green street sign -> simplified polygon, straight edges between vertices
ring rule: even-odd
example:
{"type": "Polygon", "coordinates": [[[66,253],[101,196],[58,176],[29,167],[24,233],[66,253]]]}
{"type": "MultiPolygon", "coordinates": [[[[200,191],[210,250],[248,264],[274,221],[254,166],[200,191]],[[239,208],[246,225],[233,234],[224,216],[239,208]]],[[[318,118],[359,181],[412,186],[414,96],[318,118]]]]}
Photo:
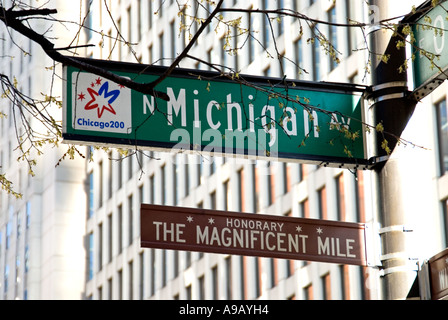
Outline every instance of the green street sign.
{"type": "MultiPolygon", "coordinates": [[[[185,150],[190,152],[284,161],[295,161],[332,166],[355,167],[367,167],[365,135],[363,124],[363,101],[362,97],[365,87],[352,85],[307,82],[237,75],[233,80],[218,73],[184,69],[177,69],[154,89],[169,96],[168,101],[138,92],[117,84],[107,79],[69,66],[64,66],[64,80],[63,137],[65,142],[81,144],[125,147],[134,146],[155,150],[172,151],[185,150]]],[[[148,83],[158,78],[167,68],[161,67],[89,59],[89,62],[121,76],[127,77],[137,82],[148,83]]]]}
{"type": "Polygon", "coordinates": [[[447,78],[448,64],[448,34],[446,31],[448,27],[448,15],[446,11],[448,1],[441,1],[441,3],[428,11],[415,22],[412,22],[413,33],[416,41],[413,46],[413,69],[415,94],[418,99],[422,98],[440,85],[447,78]]]}

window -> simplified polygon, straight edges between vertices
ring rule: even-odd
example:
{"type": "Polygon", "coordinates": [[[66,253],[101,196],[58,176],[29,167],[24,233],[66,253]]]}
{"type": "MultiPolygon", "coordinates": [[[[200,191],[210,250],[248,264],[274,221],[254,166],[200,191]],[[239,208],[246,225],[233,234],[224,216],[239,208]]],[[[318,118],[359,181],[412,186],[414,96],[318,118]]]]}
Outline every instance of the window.
{"type": "MultiPolygon", "coordinates": [[[[284,32],[284,24],[283,17],[280,15],[278,15],[277,18],[279,20],[275,20],[278,22],[277,31],[277,36],[279,36],[283,34],[284,32]]],[[[284,0],[277,0],[277,10],[283,10],[285,7],[284,0]]]]}
{"type": "MultiPolygon", "coordinates": [[[[28,273],[29,269],[30,262],[29,259],[30,255],[28,243],[25,247],[24,256],[24,269],[25,273],[28,273]]],[[[1,232],[0,235],[1,237],[1,232]]]]}
{"type": "Polygon", "coordinates": [[[328,273],[321,277],[321,278],[323,293],[323,299],[326,300],[331,300],[331,285],[330,274],[328,273]]]}
{"type": "Polygon", "coordinates": [[[312,44],[312,56],[313,80],[315,81],[319,81],[321,80],[320,73],[321,73],[320,66],[321,66],[320,59],[320,49],[321,51],[319,40],[318,38],[319,32],[316,27],[312,27],[312,33],[314,37],[314,40],[312,44]]]}
{"type": "Polygon", "coordinates": [[[128,238],[128,245],[131,245],[133,240],[133,218],[134,214],[133,209],[133,195],[131,194],[128,198],[128,233],[129,231],[128,238]]]}
{"type": "Polygon", "coordinates": [[[310,200],[306,199],[301,202],[300,203],[300,209],[301,217],[306,218],[310,218],[310,214],[309,201],[310,200]]]}
{"type": "Polygon", "coordinates": [[[94,212],[94,176],[93,172],[89,174],[89,213],[89,218],[93,216],[94,212]]]}
{"type": "Polygon", "coordinates": [[[133,298],[133,286],[134,282],[133,265],[133,261],[131,260],[128,264],[128,276],[129,294],[129,300],[132,300],[133,298]]]}
{"type": "Polygon", "coordinates": [[[214,266],[212,269],[212,287],[213,285],[212,298],[213,300],[217,300],[218,298],[218,291],[219,293],[218,286],[218,273],[217,266],[214,266]]]}
{"type": "Polygon", "coordinates": [[[118,244],[118,253],[120,253],[122,252],[123,244],[123,227],[124,229],[123,222],[123,211],[121,203],[118,208],[118,215],[117,219],[118,225],[118,240],[117,238],[118,244]]]}
{"type": "Polygon", "coordinates": [[[249,13],[247,17],[248,17],[249,28],[247,41],[248,41],[247,45],[248,49],[248,60],[249,64],[253,61],[255,56],[256,50],[256,41],[253,37],[253,32],[254,32],[252,23],[253,23],[252,17],[250,13],[249,13]]]}
{"type": "Polygon", "coordinates": [[[192,286],[190,283],[185,289],[186,300],[191,300],[192,296],[192,286]]]}
{"type": "Polygon", "coordinates": [[[127,29],[127,39],[125,39],[129,42],[128,49],[128,53],[131,53],[131,47],[130,43],[132,42],[132,32],[133,34],[131,19],[131,7],[129,6],[126,11],[127,29]]]}
{"type": "Polygon", "coordinates": [[[88,278],[90,281],[93,277],[94,273],[94,237],[93,233],[90,233],[89,236],[89,245],[88,270],[88,278]]]}
{"type": "Polygon", "coordinates": [[[161,277],[162,287],[165,287],[167,283],[167,252],[166,250],[162,250],[161,252],[162,256],[162,270],[161,268],[162,275],[161,277]]]}
{"type": "Polygon", "coordinates": [[[216,209],[216,191],[214,191],[210,193],[210,209],[216,209]]]}
{"type": "MultiPolygon", "coordinates": [[[[267,15],[263,15],[263,18],[264,20],[262,24],[264,26],[263,33],[263,43],[265,50],[267,50],[270,44],[271,40],[271,21],[267,15]]],[[[265,10],[269,8],[268,0],[264,0],[263,3],[263,9],[265,9],[265,10]]]]}
{"type": "Polygon", "coordinates": [[[99,162],[98,170],[99,172],[98,182],[99,191],[98,189],[99,201],[99,206],[100,208],[103,204],[103,162],[99,162]]]}
{"type": "Polygon", "coordinates": [[[172,58],[174,59],[176,58],[178,53],[177,44],[176,34],[175,25],[175,21],[173,20],[170,24],[169,30],[171,43],[172,45],[172,58]]]}
{"type": "Polygon", "coordinates": [[[364,176],[363,171],[357,171],[355,187],[356,198],[357,220],[357,222],[365,222],[365,207],[364,186],[364,176]]]}
{"type": "Polygon", "coordinates": [[[155,253],[155,249],[150,249],[150,290],[150,296],[153,296],[155,292],[155,277],[156,263],[155,259],[156,255],[155,253]]]}
{"type": "Polygon", "coordinates": [[[138,0],[137,5],[137,41],[139,42],[141,41],[142,31],[142,17],[141,2],[139,1],[138,0]]]}
{"type": "Polygon", "coordinates": [[[345,175],[341,174],[335,178],[336,190],[337,211],[337,220],[340,221],[344,221],[346,220],[345,207],[345,202],[344,181],[344,176],[345,175]]]}
{"type": "Polygon", "coordinates": [[[160,177],[161,181],[161,204],[166,204],[166,197],[167,193],[166,186],[166,169],[164,164],[161,168],[161,173],[160,177]]]}
{"type": "MultiPolygon", "coordinates": [[[[120,17],[117,21],[117,29],[118,29],[116,37],[118,38],[116,39],[120,38],[120,36],[118,32],[121,32],[122,28],[122,21],[120,17]]],[[[120,43],[118,46],[118,60],[121,60],[122,58],[122,46],[120,43]]]]}
{"type": "Polygon", "coordinates": [[[445,98],[443,100],[436,104],[436,108],[438,131],[439,154],[441,175],[445,174],[448,170],[448,123],[447,108],[447,104],[445,98]]]}
{"type": "Polygon", "coordinates": [[[99,270],[103,269],[102,268],[103,260],[103,225],[101,222],[98,226],[98,262],[99,270]]]}
{"type": "Polygon", "coordinates": [[[257,257],[255,257],[254,260],[254,264],[255,284],[255,297],[257,297],[261,296],[262,292],[262,277],[261,263],[261,258],[257,257]]]}
{"type": "Polygon", "coordinates": [[[108,198],[109,200],[112,196],[113,192],[112,185],[113,187],[113,178],[112,161],[111,155],[109,152],[109,159],[108,172],[107,176],[108,182],[107,181],[108,185],[107,187],[108,191],[108,198]]]}
{"type": "Polygon", "coordinates": [[[284,193],[291,191],[293,182],[292,181],[292,163],[285,163],[283,164],[284,168],[284,193]]]}
{"type": "Polygon", "coordinates": [[[108,262],[110,262],[112,261],[113,251],[113,224],[112,213],[110,213],[107,218],[108,222],[108,262]]]}
{"type": "Polygon", "coordinates": [[[144,270],[145,270],[144,254],[145,253],[141,252],[139,254],[139,299],[142,300],[144,299],[144,288],[145,278],[145,274],[144,270]]]}
{"type": "Polygon", "coordinates": [[[130,156],[128,158],[128,179],[129,181],[132,177],[133,173],[133,159],[132,150],[129,151],[130,156]]]}
{"type": "Polygon", "coordinates": [[[223,210],[229,210],[229,206],[232,204],[231,199],[230,195],[231,195],[229,188],[229,180],[228,180],[223,183],[223,189],[224,197],[223,206],[224,204],[223,210]]]}
{"type": "Polygon", "coordinates": [[[174,250],[173,253],[172,264],[173,272],[173,276],[176,277],[179,275],[179,252],[178,250],[174,250]]]}
{"type": "Polygon", "coordinates": [[[123,159],[121,155],[119,155],[119,158],[117,162],[118,166],[118,171],[117,176],[118,180],[117,185],[117,189],[120,189],[122,185],[123,179],[122,181],[123,167],[123,159]]]}
{"type": "Polygon", "coordinates": [[[158,43],[159,41],[159,61],[160,65],[163,65],[164,53],[163,37],[163,33],[162,32],[159,36],[158,43]]]}
{"type": "Polygon", "coordinates": [[[113,279],[111,278],[109,278],[107,282],[108,284],[108,299],[111,300],[112,300],[113,296],[113,279]]]}
{"type": "Polygon", "coordinates": [[[274,203],[276,194],[275,191],[275,178],[276,178],[274,165],[277,165],[272,162],[269,162],[269,167],[270,173],[267,177],[268,193],[268,200],[269,200],[268,204],[270,205],[274,203]]]}
{"type": "Polygon", "coordinates": [[[313,300],[314,298],[313,288],[312,284],[309,285],[303,288],[303,299],[306,300],[313,300]]]}
{"type": "Polygon", "coordinates": [[[8,290],[9,270],[9,265],[5,265],[4,272],[4,293],[6,294],[8,290]]]}
{"type": "Polygon", "coordinates": [[[226,299],[231,300],[232,298],[232,259],[231,261],[232,256],[228,256],[225,260],[225,267],[226,279],[225,283],[226,289],[226,299]]]}
{"type": "Polygon", "coordinates": [[[270,266],[270,283],[269,281],[270,288],[274,288],[278,283],[278,272],[277,270],[278,260],[273,258],[268,259],[270,266]]]}
{"type": "MultiPolygon", "coordinates": [[[[333,57],[332,54],[329,54],[330,64],[329,62],[330,68],[331,71],[337,67],[337,62],[335,61],[337,52],[337,27],[334,25],[329,25],[329,39],[330,43],[333,47],[334,51],[330,51],[335,55],[333,57]]],[[[333,24],[336,23],[336,8],[334,5],[328,12],[328,21],[333,24]]]]}
{"type": "Polygon", "coordinates": [[[200,276],[198,280],[199,284],[199,300],[204,300],[205,298],[205,286],[204,275],[200,276]]]}
{"type": "Polygon", "coordinates": [[[238,208],[235,208],[239,211],[243,211],[243,213],[246,209],[245,198],[244,179],[244,170],[243,168],[238,171],[238,191],[239,199],[238,208]]]}
{"type": "Polygon", "coordinates": [[[9,221],[6,226],[6,249],[9,249],[11,244],[12,225],[11,221],[10,223],[9,221]]]}
{"type": "Polygon", "coordinates": [[[92,14],[91,9],[92,1],[88,2],[87,3],[87,14],[85,20],[85,24],[87,32],[87,39],[89,40],[92,38],[93,34],[92,14]]]}
{"type": "Polygon", "coordinates": [[[151,204],[153,204],[155,199],[154,179],[154,175],[151,175],[149,179],[149,198],[148,202],[151,204]]]}
{"type": "Polygon", "coordinates": [[[123,271],[121,268],[118,272],[118,300],[123,300],[123,271]]]}
{"type": "Polygon", "coordinates": [[[328,219],[327,212],[327,206],[326,193],[326,189],[324,186],[322,189],[318,190],[318,198],[319,212],[318,210],[319,215],[319,219],[328,219]]]}
{"type": "MultiPolygon", "coordinates": [[[[347,37],[348,41],[347,42],[349,47],[348,54],[350,55],[357,47],[357,39],[356,28],[346,28],[347,32],[347,37]]],[[[353,2],[352,4],[350,0],[346,0],[346,7],[348,20],[347,21],[348,23],[353,22],[353,20],[355,16],[355,7],[353,2]]]]}
{"type": "Polygon", "coordinates": [[[340,265],[339,268],[341,288],[341,298],[344,300],[350,299],[350,293],[349,276],[349,272],[348,265],[340,265]]]}
{"type": "Polygon", "coordinates": [[[177,204],[179,203],[183,196],[181,192],[184,191],[178,185],[178,184],[181,180],[182,166],[179,162],[182,160],[181,155],[177,154],[175,160],[175,175],[174,173],[173,179],[175,180],[174,185],[175,190],[174,191],[175,196],[174,203],[177,204]]]}
{"type": "Polygon", "coordinates": [[[248,277],[247,272],[247,257],[245,256],[241,256],[239,257],[240,261],[239,265],[240,267],[240,288],[241,296],[243,300],[247,300],[248,299],[247,286],[248,277]]]}
{"type": "Polygon", "coordinates": [[[147,1],[148,11],[147,10],[148,14],[146,16],[145,14],[145,19],[147,19],[148,26],[152,26],[152,17],[154,13],[153,10],[152,5],[152,1],[147,1]]]}
{"type": "Polygon", "coordinates": [[[442,221],[444,222],[445,242],[445,246],[448,246],[448,199],[446,199],[442,201],[442,221]]]}
{"type": "Polygon", "coordinates": [[[31,204],[28,200],[28,202],[26,202],[26,228],[28,229],[30,225],[31,219],[31,204]]]}

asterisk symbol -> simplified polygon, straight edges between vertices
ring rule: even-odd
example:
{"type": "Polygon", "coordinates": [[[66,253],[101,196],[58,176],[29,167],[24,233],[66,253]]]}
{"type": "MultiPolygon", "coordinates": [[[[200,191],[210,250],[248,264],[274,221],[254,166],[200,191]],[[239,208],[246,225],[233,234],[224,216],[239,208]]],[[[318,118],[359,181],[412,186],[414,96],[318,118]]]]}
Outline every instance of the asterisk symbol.
{"type": "Polygon", "coordinates": [[[208,218],[209,224],[214,224],[214,219],[213,218],[209,218],[209,220],[208,218]]]}
{"type": "Polygon", "coordinates": [[[322,228],[318,227],[317,229],[316,227],[316,230],[318,234],[322,234],[323,232],[322,228]]]}
{"type": "Polygon", "coordinates": [[[187,221],[191,223],[193,221],[193,217],[192,216],[188,216],[187,219],[187,221]]]}
{"type": "Polygon", "coordinates": [[[82,100],[81,101],[85,99],[85,94],[81,92],[82,93],[78,94],[78,100],[82,100]]]}
{"type": "Polygon", "coordinates": [[[302,227],[301,226],[297,226],[296,229],[297,232],[301,232],[302,231],[302,227]]]}

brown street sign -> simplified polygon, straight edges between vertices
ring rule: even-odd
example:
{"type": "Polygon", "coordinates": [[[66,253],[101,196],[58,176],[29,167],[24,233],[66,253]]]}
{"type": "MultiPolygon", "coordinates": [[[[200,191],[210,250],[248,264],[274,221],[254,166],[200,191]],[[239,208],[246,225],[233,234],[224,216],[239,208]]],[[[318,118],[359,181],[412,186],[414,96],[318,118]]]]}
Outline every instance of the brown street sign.
{"type": "Polygon", "coordinates": [[[448,299],[448,250],[447,248],[433,257],[428,261],[430,273],[431,289],[431,296],[433,300],[442,299],[448,299]]]}
{"type": "Polygon", "coordinates": [[[141,204],[141,247],[242,255],[324,262],[341,264],[366,265],[365,225],[363,224],[260,214],[255,214],[177,207],[141,204]]]}

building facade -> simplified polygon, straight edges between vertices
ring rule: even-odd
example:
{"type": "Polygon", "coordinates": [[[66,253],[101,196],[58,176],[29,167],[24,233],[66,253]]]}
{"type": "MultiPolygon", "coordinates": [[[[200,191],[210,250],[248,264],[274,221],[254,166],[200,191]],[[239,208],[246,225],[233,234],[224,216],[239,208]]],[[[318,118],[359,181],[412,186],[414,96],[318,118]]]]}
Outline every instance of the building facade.
{"type": "MultiPolygon", "coordinates": [[[[303,300],[344,299],[348,300],[383,299],[385,289],[381,279],[388,275],[376,265],[382,260],[378,234],[386,232],[378,215],[379,205],[377,178],[374,171],[327,168],[314,165],[140,150],[88,147],[87,160],[65,161],[56,170],[49,159],[39,178],[26,183],[40,187],[39,194],[28,188],[21,201],[2,194],[0,263],[3,298],[69,298],[63,292],[68,286],[47,287],[43,280],[55,281],[48,266],[56,267],[46,254],[57,241],[68,260],[76,277],[61,274],[61,281],[72,281],[83,287],[73,291],[83,299],[103,300],[128,299],[292,299],[303,300]],[[140,203],[158,204],[365,223],[369,223],[373,241],[369,250],[376,259],[370,267],[255,257],[143,248],[140,247],[140,203]],[[18,288],[17,275],[22,275],[20,260],[30,256],[30,270],[35,273],[36,295],[22,294],[20,290],[32,290],[30,279],[12,294],[13,281],[18,288]],[[11,231],[28,228],[28,222],[31,229],[25,233],[38,239],[27,247],[27,238],[11,231]],[[75,219],[62,224],[71,228],[57,229],[60,225],[56,218],[60,216],[75,219]],[[51,190],[51,197],[46,196],[44,185],[51,190]],[[52,211],[40,207],[52,206],[52,211]]],[[[289,17],[266,19],[265,14],[227,13],[226,19],[242,18],[239,26],[212,25],[206,29],[189,53],[197,59],[184,59],[180,67],[226,71],[230,67],[238,73],[316,81],[348,82],[369,85],[370,75],[365,71],[370,59],[362,29],[333,27],[323,23],[312,24],[289,17]],[[339,63],[323,49],[316,37],[321,30],[335,46],[339,63]],[[253,37],[247,37],[247,30],[253,32],[253,37]]],[[[407,274],[410,288],[416,276],[419,262],[432,256],[447,246],[447,208],[448,190],[446,173],[446,83],[419,104],[403,135],[404,139],[418,146],[402,143],[393,155],[400,167],[402,187],[396,195],[403,197],[408,224],[402,227],[406,232],[406,253],[409,259],[409,266],[387,272],[403,272],[407,274]]],[[[204,18],[215,7],[207,1],[190,1],[184,8],[176,1],[107,0],[90,3],[88,7],[86,41],[95,46],[86,52],[87,57],[168,66],[182,50],[199,26],[191,17],[204,18]]],[[[347,17],[360,21],[368,21],[375,12],[363,2],[352,0],[324,0],[242,1],[224,1],[224,6],[261,9],[289,8],[321,21],[347,23],[347,17]]],[[[13,149],[5,134],[1,141],[2,170],[28,181],[6,151],[13,149]]],[[[392,13],[405,14],[413,8],[401,8],[389,1],[392,13]]],[[[3,121],[2,131],[11,135],[13,128],[3,121]]],[[[47,156],[57,158],[61,151],[53,151],[47,156]]],[[[26,61],[31,70],[34,62],[26,61]]]]}
{"type": "MultiPolygon", "coordinates": [[[[198,155],[173,155],[168,153],[137,152],[135,157],[126,156],[123,162],[117,161],[122,156],[115,151],[95,151],[95,161],[89,164],[88,174],[93,176],[93,213],[87,228],[92,249],[91,279],[87,282],[86,296],[96,299],[370,299],[381,298],[378,269],[310,262],[139,248],[139,203],[148,203],[293,216],[356,222],[375,222],[372,173],[365,171],[353,172],[310,165],[209,157],[198,155]]],[[[256,31],[254,38],[244,36],[226,37],[226,27],[215,29],[215,24],[207,28],[191,51],[191,56],[198,57],[181,63],[181,67],[228,71],[224,65],[242,73],[280,77],[284,74],[291,78],[315,81],[361,82],[370,80],[364,73],[367,52],[352,50],[363,44],[362,34],[349,29],[322,27],[343,54],[339,65],[323,52],[318,42],[306,41],[318,32],[311,28],[304,28],[301,35],[299,22],[287,17],[268,23],[263,15],[247,14],[242,17],[240,29],[256,31]],[[274,58],[276,50],[285,57],[279,61],[274,58]],[[270,35],[271,31],[275,36],[275,42],[270,35]]],[[[91,7],[102,24],[93,26],[109,36],[92,35],[91,43],[100,45],[100,49],[90,51],[93,57],[160,65],[168,65],[182,50],[198,26],[187,21],[192,16],[206,17],[206,11],[214,8],[206,2],[199,4],[193,2],[183,10],[183,18],[178,19],[179,5],[175,2],[143,2],[121,1],[119,5],[91,7]],[[133,46],[121,45],[115,40],[117,26],[133,46]]],[[[330,1],[255,1],[231,2],[225,5],[247,8],[274,9],[285,6],[325,21],[345,22],[348,15],[363,20],[367,9],[356,1],[342,1],[336,6],[330,1]]],[[[234,28],[234,34],[243,33],[234,28]]],[[[130,155],[136,150],[128,150],[130,155]]]]}
{"type": "MultiPolygon", "coordinates": [[[[20,199],[2,190],[0,197],[0,274],[1,299],[9,300],[18,299],[82,299],[84,291],[86,257],[84,245],[85,221],[86,217],[85,160],[81,158],[57,164],[66,151],[66,147],[55,148],[44,142],[41,157],[36,149],[30,148],[29,161],[36,161],[36,166],[30,166],[26,159],[19,160],[21,153],[18,149],[19,143],[23,143],[24,150],[29,147],[25,134],[28,129],[26,122],[37,131],[42,129],[42,124],[38,118],[15,107],[5,95],[0,100],[0,111],[5,115],[1,119],[0,159],[1,171],[13,184],[14,190],[23,194],[20,199]],[[34,177],[29,174],[32,169],[34,177]]],[[[18,87],[26,96],[44,100],[42,93],[51,94],[60,99],[62,92],[60,79],[54,76],[55,71],[60,72],[60,67],[47,57],[38,45],[3,26],[0,29],[1,70],[12,82],[16,81],[18,87]]],[[[74,32],[73,25],[57,25],[49,32],[50,22],[31,22],[35,30],[55,37],[54,42],[61,45],[69,40],[64,36],[74,32]]],[[[46,4],[58,10],[61,20],[69,19],[71,12],[79,10],[79,5],[74,5],[61,1],[51,1],[46,4]]],[[[53,103],[44,103],[41,107],[42,113],[49,112],[57,122],[63,118],[59,107],[53,103]]],[[[28,1],[19,9],[27,9],[27,5],[36,6],[36,1],[28,1]]],[[[2,1],[4,7],[9,8],[13,1],[2,1]]],[[[44,140],[44,136],[35,135],[35,141],[44,140]]]]}

